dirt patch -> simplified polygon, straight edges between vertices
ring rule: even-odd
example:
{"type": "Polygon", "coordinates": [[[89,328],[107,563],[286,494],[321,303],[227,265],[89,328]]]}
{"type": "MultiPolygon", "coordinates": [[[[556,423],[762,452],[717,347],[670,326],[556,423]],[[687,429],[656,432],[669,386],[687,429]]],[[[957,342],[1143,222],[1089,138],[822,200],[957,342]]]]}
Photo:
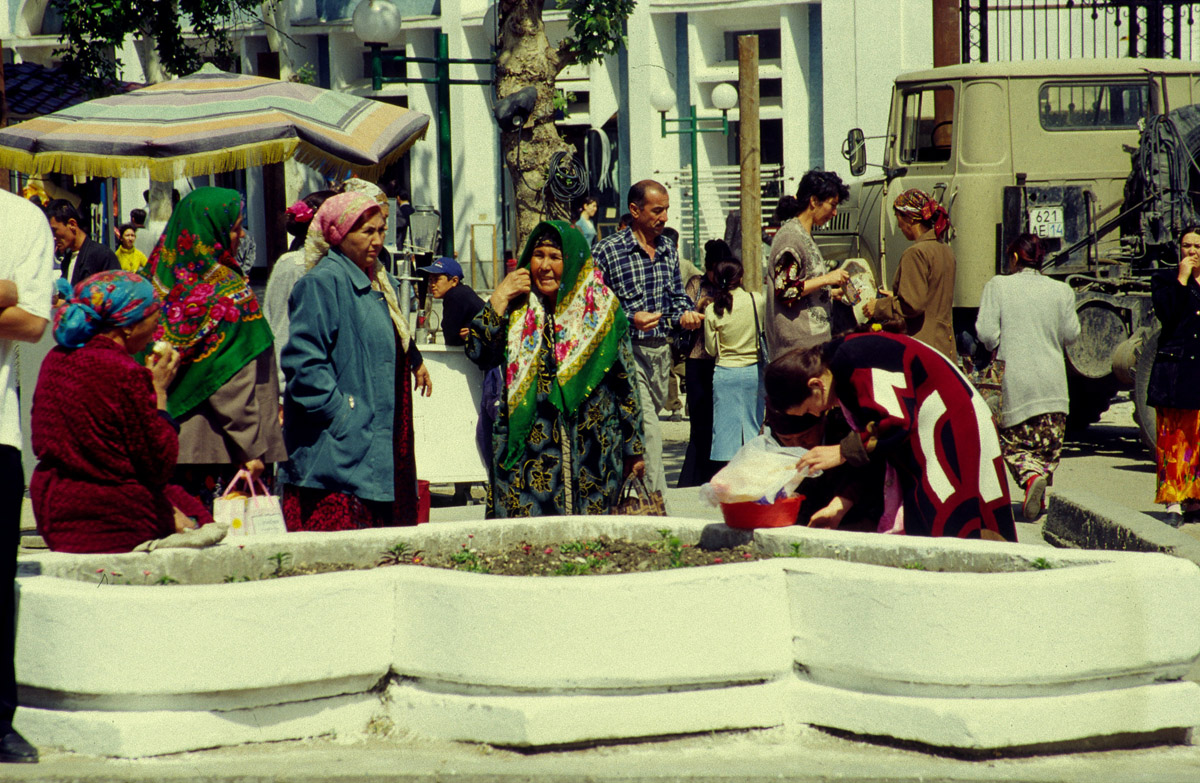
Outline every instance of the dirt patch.
{"type": "Polygon", "coordinates": [[[542,576],[566,576],[629,573],[757,560],[770,556],[760,554],[749,544],[724,549],[704,550],[682,542],[675,535],[665,534],[658,542],[633,542],[601,536],[593,539],[550,545],[533,545],[524,542],[502,550],[477,549],[465,542],[458,551],[448,555],[431,555],[427,557],[420,553],[404,553],[399,563],[501,575],[542,576]]]}

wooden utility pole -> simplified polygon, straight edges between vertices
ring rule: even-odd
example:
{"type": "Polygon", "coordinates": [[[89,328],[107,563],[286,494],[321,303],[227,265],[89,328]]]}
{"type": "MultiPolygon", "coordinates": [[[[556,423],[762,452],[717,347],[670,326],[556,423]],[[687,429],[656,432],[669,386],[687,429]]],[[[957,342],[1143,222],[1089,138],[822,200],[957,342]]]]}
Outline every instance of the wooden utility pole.
{"type": "Polygon", "coordinates": [[[744,269],[743,286],[751,292],[761,291],[763,286],[762,251],[761,176],[761,154],[759,112],[760,101],[758,68],[759,60],[759,40],[757,35],[740,35],[738,39],[739,69],[739,131],[741,256],[744,269]]]}
{"type": "MultiPolygon", "coordinates": [[[[6,92],[2,58],[3,46],[0,40],[0,128],[7,127],[9,111],[6,96],[6,92]]],[[[11,175],[9,171],[5,169],[0,169],[0,189],[7,190],[11,190],[11,175]]]]}

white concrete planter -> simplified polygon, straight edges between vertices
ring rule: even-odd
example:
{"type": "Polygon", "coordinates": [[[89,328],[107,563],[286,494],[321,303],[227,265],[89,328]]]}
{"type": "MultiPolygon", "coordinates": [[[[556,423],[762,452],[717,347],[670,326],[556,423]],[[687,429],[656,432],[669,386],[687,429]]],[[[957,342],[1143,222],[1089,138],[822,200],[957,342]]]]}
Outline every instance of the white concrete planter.
{"type": "Polygon", "coordinates": [[[686,541],[729,530],[703,521],[558,518],[529,523],[471,522],[341,534],[292,534],[195,551],[109,556],[42,555],[23,562],[44,575],[21,578],[17,674],[23,690],[16,725],[36,744],[104,755],[135,756],[329,733],[351,736],[389,726],[443,738],[520,746],[541,746],[802,723],[968,750],[1016,748],[1200,726],[1200,686],[1180,680],[1200,651],[1200,568],[1163,555],[1065,551],[1005,544],[914,539],[789,528],[758,532],[755,540],[768,551],[791,553],[793,541],[812,556],[641,574],[582,577],[502,577],[407,566],[228,584],[157,586],[97,585],[97,568],[129,574],[259,575],[271,554],[287,550],[296,561],[372,562],[398,539],[416,548],[564,541],[603,534],[653,540],[665,524],[686,541]],[[1054,568],[1020,571],[1040,557],[1054,568]],[[939,571],[888,567],[905,563],[939,571]]]}

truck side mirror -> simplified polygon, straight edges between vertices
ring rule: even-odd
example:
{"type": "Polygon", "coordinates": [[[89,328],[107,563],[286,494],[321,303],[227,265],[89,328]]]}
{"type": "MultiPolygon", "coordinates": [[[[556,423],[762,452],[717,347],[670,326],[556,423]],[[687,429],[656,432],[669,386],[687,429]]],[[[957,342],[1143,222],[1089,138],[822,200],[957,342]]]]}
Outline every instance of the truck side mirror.
{"type": "Polygon", "coordinates": [[[844,158],[849,161],[851,175],[856,177],[862,175],[866,170],[866,151],[863,131],[857,127],[849,131],[842,152],[844,158]]]}

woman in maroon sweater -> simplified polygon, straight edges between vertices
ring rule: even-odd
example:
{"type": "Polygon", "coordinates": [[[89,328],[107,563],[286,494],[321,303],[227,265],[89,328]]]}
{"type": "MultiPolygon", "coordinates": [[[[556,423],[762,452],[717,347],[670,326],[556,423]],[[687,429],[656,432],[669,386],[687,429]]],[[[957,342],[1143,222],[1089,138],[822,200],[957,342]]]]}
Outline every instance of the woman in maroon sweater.
{"type": "Polygon", "coordinates": [[[166,394],[179,366],[179,355],[171,348],[150,355],[144,368],[132,357],[147,346],[157,326],[161,307],[150,282],[135,273],[116,271],[97,274],[81,282],[73,291],[62,281],[60,291],[66,300],[54,311],[54,335],[58,344],[43,361],[32,404],[32,443],[39,462],[31,480],[31,497],[39,531],[51,550],[94,553],[128,552],[143,542],[212,521],[202,505],[179,488],[168,484],[178,456],[177,424],[166,414],[166,394]]]}

